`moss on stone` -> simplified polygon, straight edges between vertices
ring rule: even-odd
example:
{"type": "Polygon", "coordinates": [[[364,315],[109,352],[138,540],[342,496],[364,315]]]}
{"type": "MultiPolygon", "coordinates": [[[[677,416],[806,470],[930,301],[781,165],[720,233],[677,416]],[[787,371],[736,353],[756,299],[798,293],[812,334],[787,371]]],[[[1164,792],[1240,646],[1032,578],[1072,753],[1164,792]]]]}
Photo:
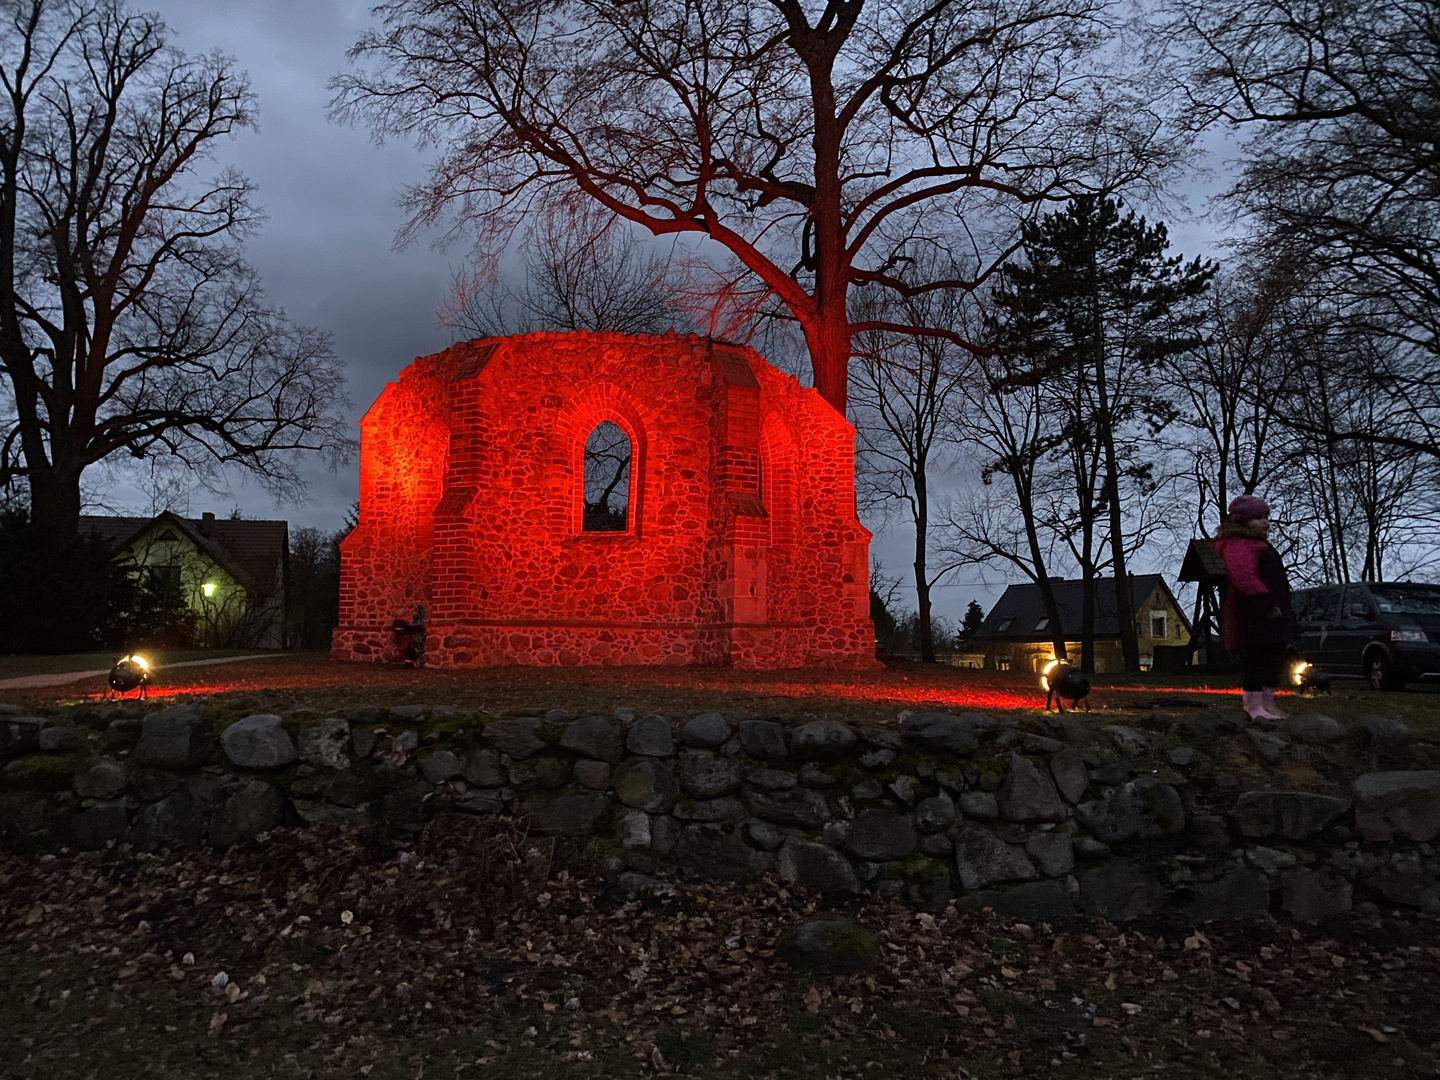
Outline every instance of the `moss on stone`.
{"type": "Polygon", "coordinates": [[[4,778],[8,785],[24,788],[49,791],[66,789],[89,756],[85,751],[63,754],[33,754],[13,761],[5,767],[4,778]]]}

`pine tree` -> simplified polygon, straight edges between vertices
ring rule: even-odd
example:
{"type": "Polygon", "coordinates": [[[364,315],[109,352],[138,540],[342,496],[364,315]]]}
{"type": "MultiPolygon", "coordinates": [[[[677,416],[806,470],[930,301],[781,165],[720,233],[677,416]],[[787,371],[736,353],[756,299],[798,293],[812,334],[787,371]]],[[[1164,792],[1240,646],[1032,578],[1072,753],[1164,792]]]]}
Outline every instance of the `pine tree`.
{"type": "Polygon", "coordinates": [[[1007,265],[995,294],[994,332],[1011,372],[1008,381],[1015,386],[1052,386],[1056,408],[1067,411],[1066,440],[1060,451],[1074,464],[1077,533],[1069,543],[1082,569],[1082,668],[1093,671],[1095,580],[1105,559],[1097,527],[1108,525],[1109,564],[1115,581],[1115,603],[1126,670],[1138,670],[1139,657],[1126,562],[1122,482],[1144,488],[1151,483],[1152,463],[1144,459],[1144,440],[1174,419],[1173,406],[1160,393],[1152,372],[1158,361],[1194,345],[1199,312],[1191,301],[1207,289],[1216,269],[1212,263],[1168,255],[1169,237],[1163,224],[1150,225],[1113,198],[1095,195],[1074,198],[1066,209],[1025,226],[1022,261],[1007,265]]]}

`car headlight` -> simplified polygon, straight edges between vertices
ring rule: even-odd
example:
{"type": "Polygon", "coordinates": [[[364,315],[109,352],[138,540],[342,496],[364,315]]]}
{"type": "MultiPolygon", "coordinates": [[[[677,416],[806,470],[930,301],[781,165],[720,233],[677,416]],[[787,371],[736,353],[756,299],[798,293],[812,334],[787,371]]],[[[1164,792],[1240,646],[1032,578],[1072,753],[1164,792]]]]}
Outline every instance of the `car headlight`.
{"type": "Polygon", "coordinates": [[[1427,634],[1422,630],[1414,629],[1391,630],[1389,639],[1393,642],[1424,642],[1428,640],[1427,634]]]}

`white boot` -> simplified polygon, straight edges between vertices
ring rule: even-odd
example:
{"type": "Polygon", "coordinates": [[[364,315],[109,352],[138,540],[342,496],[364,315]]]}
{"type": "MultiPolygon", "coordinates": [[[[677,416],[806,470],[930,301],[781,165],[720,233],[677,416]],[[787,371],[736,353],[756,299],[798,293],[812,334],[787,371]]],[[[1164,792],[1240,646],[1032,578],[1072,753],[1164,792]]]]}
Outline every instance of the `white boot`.
{"type": "Polygon", "coordinates": [[[1262,709],[1265,715],[1272,719],[1278,720],[1289,719],[1289,714],[1279,707],[1275,699],[1276,688],[1266,688],[1262,693],[1262,709]]]}
{"type": "Polygon", "coordinates": [[[1266,718],[1263,708],[1264,695],[1262,691],[1242,691],[1242,707],[1247,719],[1253,721],[1257,719],[1266,718]]]}

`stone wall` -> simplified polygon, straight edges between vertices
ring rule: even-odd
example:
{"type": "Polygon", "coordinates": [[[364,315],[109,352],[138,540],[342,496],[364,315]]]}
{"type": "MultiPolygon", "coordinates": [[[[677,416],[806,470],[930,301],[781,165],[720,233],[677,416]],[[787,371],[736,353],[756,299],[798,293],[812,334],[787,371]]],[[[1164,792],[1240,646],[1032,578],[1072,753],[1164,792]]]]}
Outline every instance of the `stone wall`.
{"type": "Polygon", "coordinates": [[[1131,725],[1085,725],[1072,718],[902,713],[893,725],[864,726],[702,714],[686,721],[628,711],[573,717],[559,711],[493,718],[422,706],[361,707],[345,718],[298,711],[227,718],[222,699],[143,712],[133,704],[50,709],[43,717],[0,705],[0,827],[19,848],[95,848],[114,843],[148,851],[202,844],[225,847],[281,825],[324,824],[414,833],[436,814],[515,815],[527,819],[532,835],[590,837],[589,854],[640,875],[746,879],[771,873],[824,893],[894,893],[920,908],[985,907],[1036,918],[1085,913],[1117,919],[1168,911],[1199,921],[1277,909],[1314,922],[1364,904],[1400,905],[1440,915],[1440,752],[1396,721],[1371,716],[1349,733],[1328,717],[1311,713],[1280,731],[1240,730],[1208,711],[1144,714],[1131,725]],[[1309,791],[1285,778],[1310,776],[1309,791]]]}
{"type": "Polygon", "coordinates": [[[756,668],[811,666],[859,668],[875,666],[868,588],[868,533],[855,516],[852,427],[830,405],[749,350],[695,337],[540,333],[459,344],[409,365],[383,392],[361,422],[359,523],[341,544],[341,610],[331,655],[349,661],[395,660],[394,622],[425,611],[424,662],[434,667],[603,664],[702,664],[756,668]],[[583,527],[584,446],[601,422],[617,424],[631,444],[626,530],[588,533],[583,527]]]}

